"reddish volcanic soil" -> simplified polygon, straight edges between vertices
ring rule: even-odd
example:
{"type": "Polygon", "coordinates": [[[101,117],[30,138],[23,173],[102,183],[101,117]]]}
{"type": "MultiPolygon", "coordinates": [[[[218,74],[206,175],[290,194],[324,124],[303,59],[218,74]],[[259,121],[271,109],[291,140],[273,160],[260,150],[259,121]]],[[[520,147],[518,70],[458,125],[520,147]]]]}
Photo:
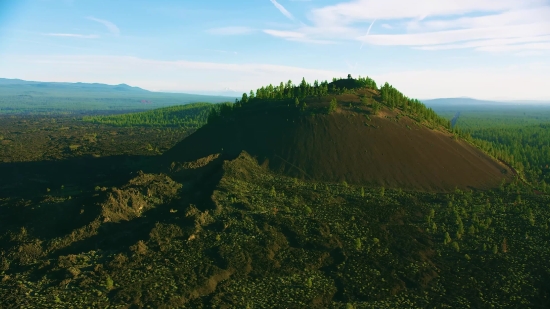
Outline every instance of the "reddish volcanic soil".
{"type": "Polygon", "coordinates": [[[511,177],[512,173],[509,168],[486,155],[466,142],[453,139],[450,134],[428,128],[405,116],[396,117],[398,112],[384,110],[376,116],[370,115],[370,120],[366,118],[367,108],[354,106],[348,109],[347,104],[331,115],[321,114],[302,114],[286,102],[277,104],[259,103],[252,107],[244,107],[227,118],[203,127],[164,154],[165,162],[189,162],[218,152],[230,158],[236,156],[243,150],[257,158],[260,164],[268,164],[271,170],[304,179],[337,182],[345,181],[349,183],[429,191],[448,191],[457,188],[470,188],[485,189],[498,186],[502,179],[511,177]]]}

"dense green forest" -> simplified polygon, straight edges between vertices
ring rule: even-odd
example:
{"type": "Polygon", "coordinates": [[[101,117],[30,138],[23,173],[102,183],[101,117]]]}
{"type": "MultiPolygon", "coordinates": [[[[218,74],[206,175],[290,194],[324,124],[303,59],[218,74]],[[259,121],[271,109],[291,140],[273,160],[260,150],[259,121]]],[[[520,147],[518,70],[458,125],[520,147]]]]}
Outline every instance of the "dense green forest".
{"type": "Polygon", "coordinates": [[[123,127],[134,126],[163,127],[177,127],[189,129],[197,129],[206,123],[212,104],[208,103],[195,103],[193,104],[181,105],[157,109],[149,111],[135,113],[131,113],[119,115],[101,116],[85,116],[82,120],[98,124],[105,124],[119,126],[123,127]]]}
{"type": "Polygon", "coordinates": [[[444,118],[439,116],[433,109],[426,107],[423,103],[416,99],[412,99],[407,97],[386,82],[380,89],[380,93],[382,101],[390,108],[399,108],[405,111],[413,112],[411,113],[419,116],[423,119],[429,122],[449,128],[450,124],[448,120],[444,118]]]}
{"type": "Polygon", "coordinates": [[[457,135],[469,141],[494,157],[511,165],[531,183],[542,191],[549,191],[547,186],[550,182],[550,106],[507,106],[485,107],[467,107],[463,106],[441,111],[441,114],[449,118],[456,117],[459,110],[461,111],[453,129],[457,135]]]}
{"type": "MultiPolygon", "coordinates": [[[[548,236],[550,217],[548,195],[533,195],[531,189],[519,180],[490,191],[460,191],[444,194],[355,186],[342,183],[305,182],[269,172],[247,154],[213,169],[219,178],[211,188],[203,186],[194,166],[185,172],[186,187],[164,174],[138,174],[125,185],[109,182],[93,188],[93,183],[55,189],[28,191],[28,185],[11,191],[8,199],[1,198],[0,253],[0,305],[22,307],[67,307],[98,308],[132,306],[139,308],[429,308],[546,308],[550,300],[550,278],[548,236]],[[32,198],[15,203],[18,191],[32,198]],[[146,207],[142,215],[126,202],[146,207]]],[[[64,168],[58,161],[53,167],[68,179],[90,178],[79,170],[64,168]]],[[[110,164],[93,167],[100,171],[110,171],[110,164]]]]}

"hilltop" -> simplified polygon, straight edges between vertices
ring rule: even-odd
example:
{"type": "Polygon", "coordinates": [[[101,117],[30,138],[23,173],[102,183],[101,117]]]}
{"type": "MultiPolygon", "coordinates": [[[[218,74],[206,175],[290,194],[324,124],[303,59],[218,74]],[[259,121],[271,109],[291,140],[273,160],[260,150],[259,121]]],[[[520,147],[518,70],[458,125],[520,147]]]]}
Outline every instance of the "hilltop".
{"type": "Polygon", "coordinates": [[[219,153],[233,159],[242,151],[246,151],[273,171],[307,180],[350,183],[408,189],[444,191],[469,188],[485,189],[495,187],[513,174],[508,168],[454,135],[449,128],[448,121],[439,117],[431,110],[418,101],[406,97],[388,84],[378,90],[371,80],[347,78],[311,86],[304,82],[299,86],[268,86],[246,96],[234,105],[221,105],[211,113],[210,122],[164,154],[167,164],[188,162],[219,153]]]}

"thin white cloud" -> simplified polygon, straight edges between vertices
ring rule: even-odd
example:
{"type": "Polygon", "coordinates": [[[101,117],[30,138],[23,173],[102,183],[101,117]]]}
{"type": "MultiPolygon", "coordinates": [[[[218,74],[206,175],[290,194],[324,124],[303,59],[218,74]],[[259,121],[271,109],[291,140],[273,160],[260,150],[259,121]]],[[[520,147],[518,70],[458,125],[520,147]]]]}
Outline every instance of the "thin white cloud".
{"type": "Polygon", "coordinates": [[[544,50],[550,50],[550,41],[548,42],[535,43],[523,44],[510,45],[490,46],[485,46],[477,48],[477,50],[493,52],[527,51],[544,50]]]}
{"type": "MultiPolygon", "coordinates": [[[[376,20],[377,19],[373,20],[369,27],[367,31],[366,36],[368,36],[372,28],[372,27],[376,21],[376,20]]],[[[364,44],[364,41],[361,45],[360,49],[362,49],[362,48],[364,44]]]]}
{"type": "Polygon", "coordinates": [[[393,46],[398,45],[419,46],[445,44],[456,42],[486,39],[513,38],[528,37],[550,35],[550,22],[529,24],[517,26],[488,27],[484,28],[475,28],[455,30],[407,34],[375,35],[371,35],[358,37],[358,40],[371,44],[378,45],[389,45],[393,46]]]}
{"type": "Polygon", "coordinates": [[[373,20],[368,29],[366,35],[369,35],[370,32],[372,27],[376,21],[376,20],[377,19],[373,20]]]}
{"type": "Polygon", "coordinates": [[[94,16],[90,16],[86,19],[97,22],[105,26],[109,31],[110,32],[115,35],[119,35],[120,33],[120,29],[113,23],[109,21],[93,17],[94,16]]]}
{"type": "Polygon", "coordinates": [[[294,16],[279,3],[275,0],[270,0],[273,4],[282,14],[288,18],[293,21],[295,20],[294,16]]]}
{"type": "Polygon", "coordinates": [[[268,29],[264,30],[264,33],[277,37],[288,39],[301,39],[306,37],[306,34],[301,32],[295,31],[287,31],[275,30],[268,29]]]}
{"type": "Polygon", "coordinates": [[[309,38],[305,33],[297,31],[286,31],[269,29],[265,29],[263,32],[272,36],[285,39],[291,41],[303,42],[307,43],[320,44],[333,44],[336,42],[329,40],[309,38]]]}
{"type": "Polygon", "coordinates": [[[43,35],[49,36],[62,37],[78,38],[89,39],[95,39],[101,37],[98,35],[85,35],[81,34],[65,33],[47,33],[43,35]]]}
{"type": "Polygon", "coordinates": [[[408,23],[407,30],[412,31],[434,31],[456,29],[480,28],[491,27],[517,25],[522,25],[528,23],[548,22],[548,16],[550,16],[550,4],[549,6],[530,9],[524,9],[508,11],[495,14],[486,14],[482,16],[471,17],[449,18],[445,19],[439,18],[426,21],[412,21],[408,23]]]}
{"type": "Polygon", "coordinates": [[[416,47],[415,49],[426,50],[448,50],[453,49],[476,48],[480,48],[500,46],[505,46],[513,44],[517,44],[537,42],[545,42],[550,41],[550,35],[544,35],[546,36],[541,36],[518,38],[493,39],[489,40],[479,40],[471,41],[463,43],[453,44],[433,45],[416,47]]]}
{"type": "Polygon", "coordinates": [[[428,16],[449,16],[465,14],[473,12],[498,12],[533,7],[541,7],[547,5],[547,0],[525,0],[521,1],[513,0],[468,0],[456,1],[434,0],[418,0],[414,1],[404,0],[387,0],[383,1],[375,0],[355,0],[312,10],[312,20],[318,24],[363,21],[378,19],[390,20],[395,19],[422,19],[428,16]]]}
{"type": "Polygon", "coordinates": [[[240,35],[249,34],[255,31],[254,30],[254,29],[248,27],[236,26],[232,26],[228,27],[224,27],[208,29],[206,32],[216,35],[240,35]]]}
{"type": "Polygon", "coordinates": [[[475,42],[524,38],[528,42],[550,43],[546,36],[550,35],[550,2],[546,0],[463,0],[459,1],[441,0],[384,0],[354,0],[316,8],[309,12],[308,17],[312,25],[291,29],[292,36],[283,36],[271,31],[271,34],[288,40],[294,40],[299,36],[301,40],[357,40],[364,44],[392,46],[408,46],[419,49],[430,49],[437,50],[459,48],[470,48],[480,51],[507,50],[512,51],[529,48],[537,50],[545,47],[541,44],[525,44],[521,47],[500,48],[481,45],[475,42]],[[376,34],[369,34],[374,24],[364,24],[373,20],[386,21],[379,27],[374,27],[376,34]],[[392,29],[391,33],[384,29],[392,29]],[[546,38],[541,42],[540,37],[546,38]]]}

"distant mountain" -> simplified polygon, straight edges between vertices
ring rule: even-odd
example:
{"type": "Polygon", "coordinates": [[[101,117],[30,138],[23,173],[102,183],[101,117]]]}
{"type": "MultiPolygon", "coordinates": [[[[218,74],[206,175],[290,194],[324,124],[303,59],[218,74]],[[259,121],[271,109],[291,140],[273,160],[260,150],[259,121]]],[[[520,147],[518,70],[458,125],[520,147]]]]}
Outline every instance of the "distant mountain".
{"type": "Polygon", "coordinates": [[[13,90],[37,89],[44,90],[53,90],[58,91],[62,90],[67,91],[87,91],[98,92],[121,91],[130,91],[143,93],[150,91],[137,87],[133,87],[126,84],[112,85],[97,83],[86,83],[78,82],[74,83],[60,82],[50,82],[28,81],[17,79],[8,79],[0,78],[0,91],[8,89],[13,90]]]}
{"type": "Polygon", "coordinates": [[[506,103],[494,101],[484,100],[479,100],[471,98],[437,98],[439,99],[423,100],[421,101],[427,106],[450,105],[496,105],[509,104],[511,103],[506,103]]]}
{"type": "Polygon", "coordinates": [[[110,85],[98,83],[81,83],[27,81],[18,79],[10,79],[0,78],[0,113],[34,113],[67,112],[76,113],[86,111],[143,110],[198,102],[209,103],[231,102],[235,101],[235,96],[222,96],[181,93],[173,93],[155,92],[132,86],[126,84],[110,85]]]}
{"type": "Polygon", "coordinates": [[[471,98],[463,97],[458,98],[442,98],[426,100],[421,100],[424,104],[430,107],[453,106],[479,106],[483,105],[488,106],[494,106],[513,105],[524,104],[535,105],[550,104],[550,102],[546,101],[526,100],[480,100],[471,98]]]}

